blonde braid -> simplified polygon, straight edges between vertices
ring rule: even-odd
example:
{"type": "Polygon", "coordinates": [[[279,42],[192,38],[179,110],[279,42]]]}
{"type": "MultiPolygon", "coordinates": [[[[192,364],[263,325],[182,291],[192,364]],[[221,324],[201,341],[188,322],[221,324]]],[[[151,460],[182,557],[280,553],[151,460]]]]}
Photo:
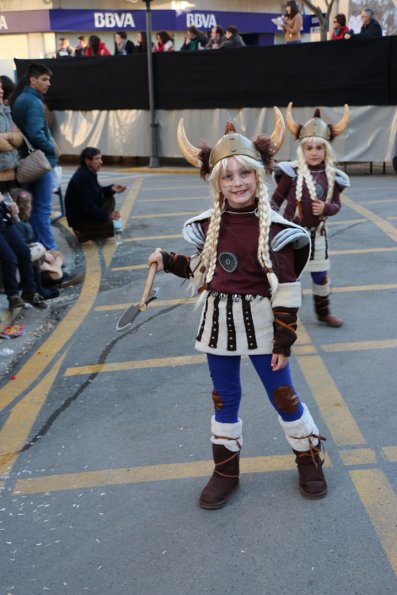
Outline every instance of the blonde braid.
{"type": "Polygon", "coordinates": [[[335,157],[331,145],[328,143],[326,143],[326,154],[325,156],[326,174],[328,182],[328,189],[326,199],[327,203],[331,202],[333,196],[335,180],[336,171],[335,162],[335,157]]]}
{"type": "Polygon", "coordinates": [[[258,202],[259,233],[257,257],[260,264],[265,269],[272,293],[275,293],[278,287],[278,281],[277,277],[273,271],[273,267],[270,255],[269,244],[271,220],[271,209],[267,189],[267,187],[264,182],[264,175],[262,170],[256,170],[257,176],[258,202]]]}
{"type": "Polygon", "coordinates": [[[205,243],[203,251],[203,257],[202,264],[206,267],[207,271],[205,280],[208,284],[213,278],[215,271],[217,259],[217,250],[221,218],[221,196],[220,194],[214,205],[205,243]]]}
{"type": "MultiPolygon", "coordinates": [[[[303,143],[298,146],[297,152],[298,158],[298,179],[301,174],[302,178],[302,183],[304,178],[304,180],[308,189],[311,200],[315,200],[317,197],[316,193],[313,179],[312,175],[304,158],[303,153],[302,147],[303,143]]],[[[302,188],[300,191],[300,195],[299,202],[302,197],[302,188]]],[[[307,142],[308,139],[304,139],[304,142],[307,142]]]]}

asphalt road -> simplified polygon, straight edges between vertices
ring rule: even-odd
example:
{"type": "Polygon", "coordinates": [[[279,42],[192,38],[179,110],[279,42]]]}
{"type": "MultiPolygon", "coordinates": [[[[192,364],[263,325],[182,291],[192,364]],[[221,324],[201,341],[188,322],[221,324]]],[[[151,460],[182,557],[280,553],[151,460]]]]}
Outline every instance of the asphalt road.
{"type": "Polygon", "coordinates": [[[189,254],[190,250],[180,235],[184,219],[209,207],[208,188],[195,174],[135,174],[107,169],[101,176],[103,184],[121,180],[130,187],[118,200],[125,224],[122,246],[116,247],[112,239],[100,246],[88,242],[80,256],[87,272],[83,285],[52,326],[20,361],[13,381],[3,381],[0,397],[0,594],[37,595],[42,592],[107,595],[263,594],[278,595],[314,592],[323,595],[394,595],[397,591],[397,451],[395,390],[397,337],[396,306],[397,213],[395,176],[352,176],[352,187],[345,193],[342,210],[330,225],[333,294],[332,311],[346,322],[339,330],[321,326],[313,317],[308,274],[303,279],[304,292],[299,339],[291,361],[295,385],[327,438],[326,471],[330,493],[321,501],[307,501],[299,495],[294,460],[272,409],[247,359],[242,361],[244,439],[241,486],[231,502],[221,511],[200,510],[196,500],[212,469],[210,443],[211,387],[204,358],[193,349],[199,315],[186,288],[173,276],[160,273],[155,280],[161,294],[124,334],[114,332],[117,319],[130,303],[138,302],[145,282],[147,255],[156,247],[189,254]]]}

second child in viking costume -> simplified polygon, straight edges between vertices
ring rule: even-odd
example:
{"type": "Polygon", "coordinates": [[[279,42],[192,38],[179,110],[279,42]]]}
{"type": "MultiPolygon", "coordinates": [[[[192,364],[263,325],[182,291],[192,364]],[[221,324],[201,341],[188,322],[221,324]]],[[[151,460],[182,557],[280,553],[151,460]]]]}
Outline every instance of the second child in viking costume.
{"type": "Polygon", "coordinates": [[[206,353],[213,386],[212,394],[214,414],[211,420],[212,446],[215,469],[199,498],[200,507],[207,509],[221,508],[239,483],[239,458],[242,445],[242,422],[238,415],[241,398],[240,357],[247,354],[259,376],[295,456],[299,472],[301,493],[308,498],[322,498],[327,490],[320,455],[322,438],[308,408],[300,399],[293,385],[288,362],[292,344],[296,341],[297,314],[301,299],[301,286],[298,279],[309,258],[310,238],[306,231],[271,210],[264,178],[265,170],[284,140],[284,123],[280,111],[275,107],[277,123],[271,138],[260,136],[253,142],[236,132],[229,124],[224,135],[213,147],[203,146],[199,149],[190,144],[185,134],[182,119],[178,129],[178,140],[181,151],[189,162],[201,168],[202,177],[209,179],[213,197],[213,208],[187,221],[183,229],[184,238],[196,247],[196,255],[192,257],[159,251],[150,254],[148,264],[157,263],[158,269],[190,280],[200,293],[203,309],[196,339],[196,350],[206,353]]]}
{"type": "Polygon", "coordinates": [[[278,184],[272,198],[272,207],[277,211],[285,200],[284,218],[301,224],[311,234],[312,246],[311,257],[306,271],[311,272],[314,307],[318,320],[331,327],[339,327],[343,324],[342,320],[332,315],[330,311],[330,285],[328,274],[330,267],[326,221],[328,217],[336,215],[341,208],[340,195],[344,188],[350,185],[348,175],[335,167],[335,158],[330,142],[345,130],[348,122],[348,106],[345,104],[344,113],[339,123],[327,125],[321,118],[320,110],[316,109],[313,117],[303,126],[292,119],[292,102],[287,109],[286,122],[290,131],[299,142],[297,150],[297,162],[279,162],[275,171],[275,178],[278,184]]]}

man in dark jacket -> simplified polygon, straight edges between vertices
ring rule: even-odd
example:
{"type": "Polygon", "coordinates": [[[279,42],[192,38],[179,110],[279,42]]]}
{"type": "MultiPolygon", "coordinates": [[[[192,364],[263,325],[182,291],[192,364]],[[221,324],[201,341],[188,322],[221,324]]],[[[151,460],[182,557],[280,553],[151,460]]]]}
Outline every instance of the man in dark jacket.
{"type": "MultiPolygon", "coordinates": [[[[55,145],[49,129],[45,113],[43,97],[50,88],[52,71],[43,64],[33,63],[28,66],[27,77],[27,84],[12,106],[12,116],[15,123],[34,148],[42,150],[53,169],[57,164],[58,160],[55,145]]],[[[51,229],[51,217],[53,186],[53,172],[51,170],[28,185],[27,189],[33,196],[32,210],[30,221],[35,233],[35,240],[43,244],[48,249],[58,249],[51,229]]],[[[22,157],[27,155],[27,146],[21,152],[22,157]]]]}
{"type": "Polygon", "coordinates": [[[117,185],[101,186],[97,179],[97,173],[103,165],[102,156],[98,148],[86,147],[80,155],[80,166],[69,182],[65,196],[65,203],[66,215],[69,226],[73,228],[78,240],[82,243],[87,241],[110,237],[114,235],[113,221],[121,218],[115,207],[114,194],[124,192],[127,186],[117,185]]]}
{"type": "Polygon", "coordinates": [[[349,32],[345,33],[344,38],[349,40],[351,37],[358,38],[369,38],[382,37],[382,30],[381,26],[378,21],[374,20],[374,11],[370,8],[363,8],[360,16],[362,25],[360,33],[354,35],[353,32],[349,32]]]}
{"type": "Polygon", "coordinates": [[[225,31],[225,40],[221,46],[222,50],[224,48],[230,49],[231,48],[241,47],[246,46],[242,38],[238,33],[237,27],[232,26],[228,26],[225,31]]]}

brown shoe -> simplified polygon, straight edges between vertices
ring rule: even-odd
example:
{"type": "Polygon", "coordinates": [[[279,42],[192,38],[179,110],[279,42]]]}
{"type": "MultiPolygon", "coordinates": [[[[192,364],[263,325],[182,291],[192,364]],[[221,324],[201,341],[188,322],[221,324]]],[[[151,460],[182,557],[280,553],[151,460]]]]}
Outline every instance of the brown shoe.
{"type": "Polygon", "coordinates": [[[319,445],[311,447],[311,450],[303,452],[293,451],[296,456],[295,462],[296,462],[298,468],[300,493],[305,497],[311,499],[319,499],[325,497],[327,493],[327,483],[324,476],[322,468],[324,460],[320,458],[321,445],[321,441],[319,438],[319,445]]]}
{"type": "Polygon", "coordinates": [[[223,445],[213,444],[213,456],[215,464],[215,468],[213,473],[207,484],[203,490],[199,498],[199,506],[205,509],[217,509],[224,506],[231,495],[238,486],[239,480],[239,460],[240,452],[233,452],[229,450],[223,445]]]}
{"type": "Polygon", "coordinates": [[[24,301],[29,303],[33,306],[39,309],[46,309],[47,305],[40,295],[40,294],[36,292],[32,292],[26,293],[22,292],[22,298],[24,301]]]}
{"type": "Polygon", "coordinates": [[[318,321],[322,322],[331,327],[337,328],[342,326],[344,321],[340,319],[329,314],[330,315],[328,315],[324,317],[318,317],[318,321]]]}
{"type": "Polygon", "coordinates": [[[8,298],[9,304],[9,308],[11,309],[22,308],[26,306],[26,302],[18,295],[13,295],[15,296],[11,296],[8,298]]]}

